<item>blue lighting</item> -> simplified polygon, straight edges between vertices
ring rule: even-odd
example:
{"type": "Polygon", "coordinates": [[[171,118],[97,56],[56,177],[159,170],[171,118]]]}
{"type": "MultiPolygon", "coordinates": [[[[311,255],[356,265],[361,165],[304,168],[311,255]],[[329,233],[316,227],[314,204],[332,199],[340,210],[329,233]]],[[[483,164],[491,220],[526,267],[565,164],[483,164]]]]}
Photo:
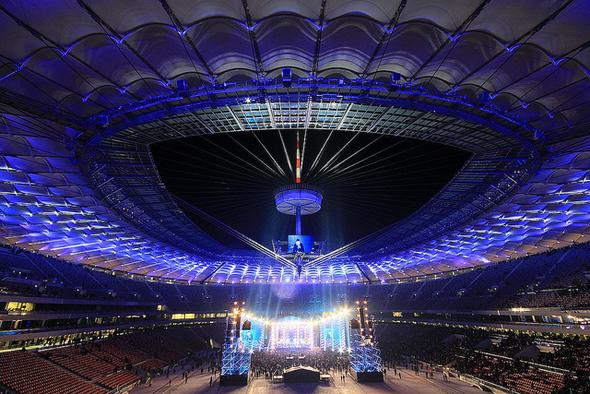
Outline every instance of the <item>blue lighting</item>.
{"type": "MultiPolygon", "coordinates": [[[[2,242],[77,263],[140,275],[196,283],[205,280],[212,283],[297,282],[297,273],[289,268],[277,266],[271,259],[244,254],[220,254],[205,250],[190,252],[149,236],[146,231],[128,222],[99,198],[77,164],[71,160],[71,143],[38,136],[36,123],[5,114],[7,126],[1,133],[4,150],[0,165],[1,196],[0,211],[3,224],[2,242]]],[[[556,144],[547,149],[542,163],[526,183],[518,183],[499,205],[485,207],[477,217],[420,243],[388,249],[397,235],[394,230],[383,235],[378,247],[361,255],[347,254],[302,272],[301,281],[305,283],[361,283],[367,281],[359,266],[377,283],[423,275],[427,272],[454,272],[587,240],[590,219],[587,213],[588,173],[587,153],[590,149],[586,140],[582,138],[571,147],[556,144]]],[[[434,112],[488,127],[504,138],[510,138],[529,148],[546,143],[541,132],[513,116],[490,107],[482,108],[455,95],[437,95],[409,86],[402,86],[391,98],[388,84],[375,81],[364,82],[298,79],[293,81],[293,88],[305,91],[302,102],[337,110],[349,103],[434,112]],[[484,118],[487,113],[497,122],[484,118]]],[[[104,140],[127,128],[172,115],[227,106],[242,106],[249,97],[258,97],[259,88],[283,90],[282,82],[270,81],[259,85],[231,83],[201,87],[190,91],[191,104],[175,106],[176,102],[189,99],[174,94],[138,102],[106,111],[89,119],[89,125],[95,125],[103,131],[91,138],[88,147],[97,146],[104,140]],[[231,98],[215,100],[215,106],[208,97],[220,94],[231,98]],[[147,115],[135,115],[135,111],[145,111],[147,115]],[[158,107],[169,103],[171,109],[158,107]]],[[[267,93],[265,99],[272,108],[273,102],[300,102],[292,95],[267,93]]],[[[322,128],[330,119],[317,115],[317,122],[322,128]]],[[[254,122],[246,122],[253,129],[268,127],[254,122]]],[[[26,60],[8,75],[4,79],[24,68],[26,60]]],[[[63,135],[82,134],[61,128],[63,135]]],[[[61,129],[57,124],[48,123],[47,128],[61,129]]],[[[85,103],[91,99],[91,92],[81,99],[85,103]]],[[[503,182],[514,183],[507,177],[503,182]]],[[[530,104],[522,102],[524,109],[530,104]]]]}

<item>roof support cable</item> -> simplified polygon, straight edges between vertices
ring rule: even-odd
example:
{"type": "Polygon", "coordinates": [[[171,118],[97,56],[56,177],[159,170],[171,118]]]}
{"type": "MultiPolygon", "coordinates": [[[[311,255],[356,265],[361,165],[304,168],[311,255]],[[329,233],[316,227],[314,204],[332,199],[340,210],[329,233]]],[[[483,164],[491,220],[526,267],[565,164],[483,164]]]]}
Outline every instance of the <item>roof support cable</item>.
{"type": "Polygon", "coordinates": [[[245,235],[216,218],[210,215],[204,211],[175,195],[171,194],[172,197],[176,202],[215,226],[238,239],[254,249],[284,265],[291,268],[296,268],[295,263],[276,253],[254,240],[245,235]]]}

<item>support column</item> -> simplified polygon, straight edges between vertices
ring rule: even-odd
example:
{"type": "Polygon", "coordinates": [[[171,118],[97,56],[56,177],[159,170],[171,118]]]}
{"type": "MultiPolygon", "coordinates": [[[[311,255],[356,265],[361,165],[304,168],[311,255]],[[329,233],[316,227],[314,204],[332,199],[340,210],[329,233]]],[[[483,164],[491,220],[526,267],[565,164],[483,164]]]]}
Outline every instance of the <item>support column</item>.
{"type": "Polygon", "coordinates": [[[300,235],[302,234],[301,219],[301,208],[302,207],[298,206],[296,208],[296,215],[295,220],[296,218],[296,224],[295,233],[296,235],[300,235]]]}

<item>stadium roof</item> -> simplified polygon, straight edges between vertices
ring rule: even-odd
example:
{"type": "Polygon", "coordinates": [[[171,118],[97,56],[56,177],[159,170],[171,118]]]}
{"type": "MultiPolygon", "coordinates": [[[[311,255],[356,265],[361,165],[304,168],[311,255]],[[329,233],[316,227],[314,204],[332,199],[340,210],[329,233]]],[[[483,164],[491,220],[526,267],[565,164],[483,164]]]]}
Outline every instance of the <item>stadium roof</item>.
{"type": "Polygon", "coordinates": [[[2,242],[79,263],[136,275],[191,282],[295,281],[294,269],[264,255],[225,248],[187,218],[162,183],[150,151],[150,143],[196,135],[282,129],[369,132],[419,139],[457,147],[474,155],[441,192],[411,216],[335,256],[305,268],[301,279],[309,281],[380,282],[465,269],[587,240],[590,141],[586,141],[590,100],[589,3],[584,1],[445,1],[339,1],[335,0],[301,1],[58,1],[7,1],[0,4],[0,99],[1,109],[0,217],[2,242]]]}

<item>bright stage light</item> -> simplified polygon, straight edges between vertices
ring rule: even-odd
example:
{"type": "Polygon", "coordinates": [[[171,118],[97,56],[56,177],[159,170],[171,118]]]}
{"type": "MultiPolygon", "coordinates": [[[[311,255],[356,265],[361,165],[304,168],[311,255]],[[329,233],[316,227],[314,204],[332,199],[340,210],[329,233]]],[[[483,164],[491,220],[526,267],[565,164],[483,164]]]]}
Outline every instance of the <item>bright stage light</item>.
{"type": "Polygon", "coordinates": [[[331,312],[325,313],[317,317],[305,319],[293,316],[276,319],[270,319],[256,315],[250,312],[244,312],[243,318],[253,323],[253,335],[247,337],[252,348],[287,349],[306,349],[319,348],[336,350],[341,348],[345,352],[349,347],[350,333],[349,320],[351,316],[351,309],[345,307],[331,312]]]}
{"type": "MultiPolygon", "coordinates": [[[[349,316],[351,312],[351,308],[344,307],[332,312],[327,312],[323,314],[318,318],[314,319],[298,319],[297,321],[303,324],[310,324],[312,325],[333,320],[344,318],[349,316]]],[[[277,323],[283,319],[277,319],[273,320],[258,316],[250,312],[244,312],[243,315],[245,319],[255,321],[262,324],[267,325],[272,325],[277,323]]]]}

